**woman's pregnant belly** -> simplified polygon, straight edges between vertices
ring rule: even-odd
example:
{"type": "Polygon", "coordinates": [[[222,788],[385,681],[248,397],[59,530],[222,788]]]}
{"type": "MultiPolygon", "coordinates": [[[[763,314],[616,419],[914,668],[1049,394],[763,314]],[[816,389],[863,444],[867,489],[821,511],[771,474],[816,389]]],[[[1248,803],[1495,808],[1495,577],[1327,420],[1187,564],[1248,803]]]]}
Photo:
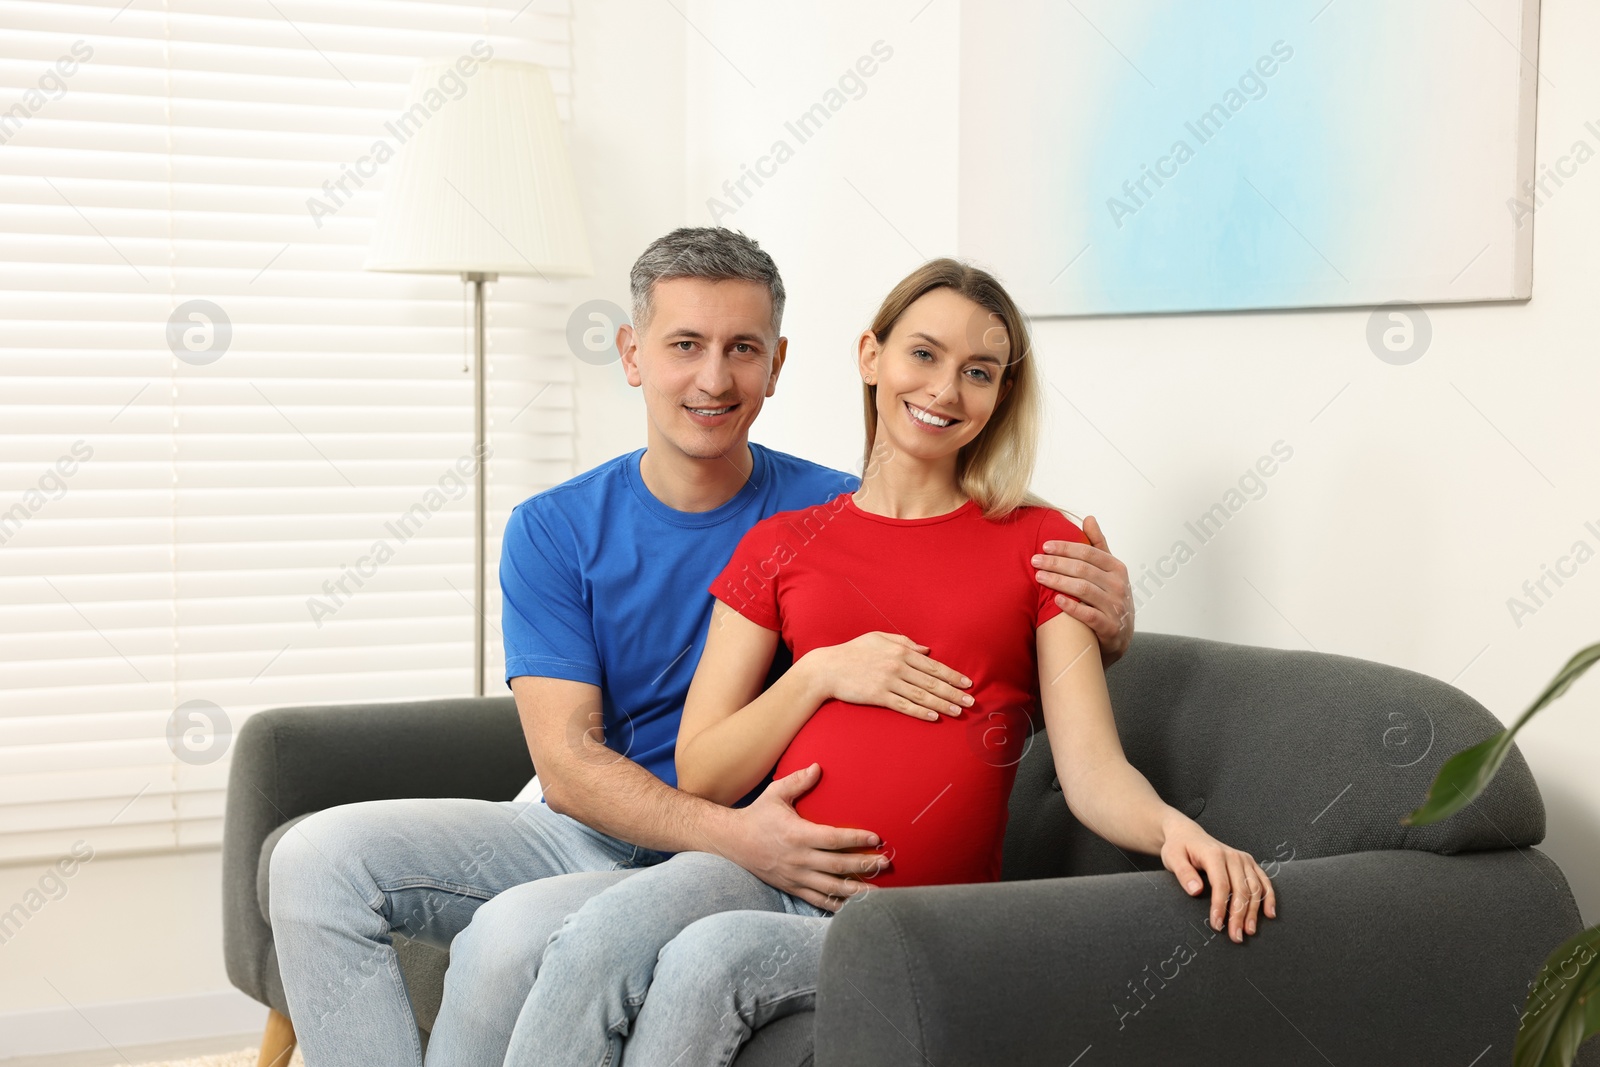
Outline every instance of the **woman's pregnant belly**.
{"type": "Polygon", "coordinates": [[[822,770],[818,784],[794,804],[799,814],[812,823],[868,830],[878,835],[892,860],[892,869],[870,880],[878,887],[998,881],[1008,801],[1022,744],[995,747],[995,723],[966,710],[957,717],[921,720],[882,708],[831,701],[821,707],[794,738],[776,765],[779,778],[817,762],[822,770]]]}

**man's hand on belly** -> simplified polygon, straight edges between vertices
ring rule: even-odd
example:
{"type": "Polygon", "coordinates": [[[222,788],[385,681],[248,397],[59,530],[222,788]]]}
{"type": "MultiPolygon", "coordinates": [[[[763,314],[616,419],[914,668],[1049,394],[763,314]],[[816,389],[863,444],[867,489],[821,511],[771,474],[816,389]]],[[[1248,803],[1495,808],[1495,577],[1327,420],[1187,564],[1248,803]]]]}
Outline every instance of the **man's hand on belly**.
{"type": "Polygon", "coordinates": [[[851,849],[875,849],[880,843],[878,836],[867,830],[820,826],[798,816],[792,803],[816,784],[823,772],[816,763],[772,782],[751,805],[738,809],[729,809],[708,849],[736,863],[774,887],[829,911],[837,911],[848,897],[871,887],[864,880],[887,868],[888,860],[880,854],[845,851],[851,849]]]}

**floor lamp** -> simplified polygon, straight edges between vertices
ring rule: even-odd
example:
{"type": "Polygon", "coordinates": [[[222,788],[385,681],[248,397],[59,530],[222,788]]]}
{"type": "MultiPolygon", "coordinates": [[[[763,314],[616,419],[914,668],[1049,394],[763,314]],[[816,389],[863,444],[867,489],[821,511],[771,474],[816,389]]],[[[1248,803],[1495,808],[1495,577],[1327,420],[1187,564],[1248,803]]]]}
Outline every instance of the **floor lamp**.
{"type": "Polygon", "coordinates": [[[424,63],[412,77],[404,110],[384,128],[400,143],[390,168],[382,206],[371,236],[365,268],[376,271],[456,274],[473,289],[475,509],[475,695],[485,695],[486,557],[486,435],[485,286],[502,275],[569,276],[592,274],[576,188],[549,79],[542,66],[510,60],[478,61],[465,57],[424,63]]]}

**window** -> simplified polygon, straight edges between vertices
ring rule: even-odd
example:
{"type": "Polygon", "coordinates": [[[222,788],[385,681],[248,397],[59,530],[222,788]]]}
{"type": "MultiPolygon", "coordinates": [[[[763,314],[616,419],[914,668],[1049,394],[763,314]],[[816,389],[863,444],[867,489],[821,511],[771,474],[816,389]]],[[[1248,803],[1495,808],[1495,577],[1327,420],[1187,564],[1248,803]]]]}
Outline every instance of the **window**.
{"type": "MultiPolygon", "coordinates": [[[[361,269],[384,178],[381,156],[417,60],[482,52],[548,66],[564,116],[569,94],[569,13],[564,2],[424,3],[411,0],[273,0],[223,5],[200,0],[0,3],[0,369],[0,862],[59,857],[81,838],[103,853],[212,846],[219,842],[231,735],[254,710],[291,704],[418,699],[472,691],[472,496],[472,400],[470,302],[458,277],[374,274],[361,269]]],[[[562,294],[538,279],[507,278],[490,289],[490,561],[511,506],[572,474],[574,418],[562,294]]],[[[498,691],[498,625],[490,625],[489,680],[498,691]]],[[[489,620],[498,619],[498,591],[491,562],[489,620]]]]}

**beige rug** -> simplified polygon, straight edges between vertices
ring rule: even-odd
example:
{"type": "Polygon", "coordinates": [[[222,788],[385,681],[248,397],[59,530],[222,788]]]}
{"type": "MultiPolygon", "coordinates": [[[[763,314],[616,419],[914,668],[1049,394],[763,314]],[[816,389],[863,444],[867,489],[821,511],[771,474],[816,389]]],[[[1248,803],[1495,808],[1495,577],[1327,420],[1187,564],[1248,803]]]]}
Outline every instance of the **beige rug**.
{"type": "MultiPolygon", "coordinates": [[[[256,1067],[260,1049],[245,1049],[237,1052],[189,1059],[155,1062],[139,1065],[137,1067],[256,1067]]],[[[297,1048],[288,1067],[305,1067],[300,1050],[297,1048]]]]}

